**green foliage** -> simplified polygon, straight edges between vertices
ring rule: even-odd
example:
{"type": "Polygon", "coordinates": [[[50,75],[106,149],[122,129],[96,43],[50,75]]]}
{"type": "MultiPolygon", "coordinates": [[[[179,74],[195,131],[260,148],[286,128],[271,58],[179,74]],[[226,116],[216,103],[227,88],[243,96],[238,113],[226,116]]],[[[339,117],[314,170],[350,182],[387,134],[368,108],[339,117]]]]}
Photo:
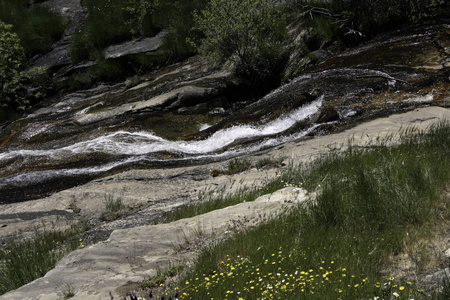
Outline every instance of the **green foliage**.
{"type": "Polygon", "coordinates": [[[204,8],[208,0],[183,1],[171,1],[165,5],[161,5],[158,12],[155,16],[155,20],[160,26],[166,30],[166,34],[163,40],[162,49],[166,58],[169,63],[177,62],[190,56],[197,53],[197,48],[195,45],[200,39],[202,37],[200,32],[194,28],[195,26],[195,22],[193,12],[204,8]]]}
{"type": "Polygon", "coordinates": [[[72,43],[71,55],[73,60],[77,62],[85,59],[96,60],[104,48],[110,44],[122,42],[126,40],[131,39],[138,29],[134,25],[135,14],[130,11],[132,6],[136,5],[137,1],[131,0],[85,0],[82,4],[87,8],[88,12],[87,20],[81,29],[81,31],[74,35],[72,43]]]}
{"type": "Polygon", "coordinates": [[[26,0],[2,0],[0,3],[0,21],[13,25],[14,32],[16,32],[20,39],[21,43],[27,57],[30,57],[36,54],[50,51],[52,48],[52,44],[59,39],[63,32],[66,24],[62,17],[56,15],[45,8],[36,6],[29,8],[30,1],[26,0]]]}
{"type": "Polygon", "coordinates": [[[43,276],[66,254],[79,246],[79,241],[71,234],[59,232],[48,232],[44,233],[39,233],[34,237],[21,242],[9,241],[6,247],[0,249],[0,294],[4,294],[8,291],[18,288],[38,278],[43,276]]]}
{"type": "Polygon", "coordinates": [[[212,64],[218,65],[228,62],[232,64],[235,72],[253,80],[257,80],[271,77],[279,66],[283,57],[283,49],[282,44],[286,31],[284,19],[277,8],[276,1],[270,0],[212,0],[203,11],[195,14],[196,26],[205,36],[201,43],[200,52],[207,57],[212,64]]]}
{"type": "MultiPolygon", "coordinates": [[[[80,32],[74,36],[71,46],[71,57],[76,63],[86,59],[96,61],[98,65],[89,69],[89,73],[92,80],[114,80],[125,74],[132,72],[141,73],[154,67],[178,61],[194,54],[197,50],[186,39],[196,40],[195,31],[191,30],[194,25],[192,11],[203,7],[206,0],[183,1],[161,0],[120,0],[116,1],[108,0],[84,0],[83,5],[88,9],[88,17],[80,32]],[[115,61],[105,61],[103,52],[106,47],[112,44],[155,35],[163,29],[166,33],[164,37],[161,52],[157,55],[132,55],[128,58],[131,63],[131,68],[125,68],[126,59],[115,61]]],[[[72,85],[77,83],[75,79],[72,85]]]]}
{"type": "Polygon", "coordinates": [[[128,20],[131,26],[131,32],[133,36],[137,37],[141,36],[145,36],[154,33],[148,29],[153,29],[153,22],[152,18],[155,11],[160,5],[159,0],[130,0],[129,6],[128,6],[123,9],[130,14],[128,20]]]}
{"type": "Polygon", "coordinates": [[[340,0],[336,1],[338,6],[348,18],[348,26],[362,33],[370,36],[379,32],[395,28],[407,22],[418,22],[426,18],[431,18],[438,13],[439,9],[445,6],[449,6],[448,1],[438,0],[403,0],[399,1],[379,0],[352,0],[350,1],[340,0]]]}
{"type": "Polygon", "coordinates": [[[21,84],[20,80],[23,75],[21,71],[22,65],[25,59],[25,54],[20,42],[18,35],[12,31],[12,25],[8,25],[0,21],[0,106],[16,109],[25,109],[27,102],[21,90],[21,84]]]}
{"type": "MultiPolygon", "coordinates": [[[[422,231],[441,219],[450,201],[441,196],[450,179],[450,171],[447,167],[450,163],[450,123],[441,123],[431,128],[430,133],[416,133],[402,136],[402,145],[389,147],[382,144],[360,149],[352,148],[343,153],[334,153],[310,164],[291,168],[276,180],[289,186],[305,187],[310,191],[315,191],[318,195],[313,201],[307,202],[280,217],[239,234],[228,240],[205,249],[199,258],[195,266],[181,282],[182,299],[216,298],[220,299],[235,295],[244,299],[371,299],[378,297],[382,299],[430,299],[415,284],[392,276],[388,272],[390,259],[402,252],[407,244],[418,242],[411,237],[424,238],[422,231]]],[[[449,282],[444,284],[443,297],[438,293],[436,299],[447,299],[449,282]]]]}

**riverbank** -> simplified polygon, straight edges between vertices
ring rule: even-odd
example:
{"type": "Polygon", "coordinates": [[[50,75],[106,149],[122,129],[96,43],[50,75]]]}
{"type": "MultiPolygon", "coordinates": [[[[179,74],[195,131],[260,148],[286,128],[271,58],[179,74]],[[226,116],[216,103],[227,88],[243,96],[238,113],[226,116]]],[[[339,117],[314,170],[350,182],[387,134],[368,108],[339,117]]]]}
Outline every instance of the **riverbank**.
{"type": "MultiPolygon", "coordinates": [[[[202,216],[161,225],[147,225],[128,229],[116,230],[107,241],[78,250],[69,255],[43,278],[1,297],[5,299],[32,299],[39,295],[45,295],[46,299],[58,299],[67,283],[74,288],[76,300],[88,296],[97,299],[109,299],[109,291],[116,297],[123,296],[124,290],[138,287],[126,283],[130,281],[138,283],[157,275],[158,271],[180,263],[186,265],[199,253],[195,244],[204,245],[209,231],[213,239],[219,238],[234,225],[253,226],[261,215],[267,215],[286,206],[295,205],[296,199],[303,199],[295,188],[282,192],[277,192],[271,197],[264,197],[258,202],[265,207],[261,210],[248,209],[248,204],[243,204],[234,208],[238,212],[229,215],[230,208],[213,212],[202,216]],[[183,249],[176,247],[189,241],[192,243],[183,249]],[[72,274],[84,274],[79,277],[72,274]]],[[[207,194],[214,191],[232,192],[245,187],[261,186],[285,172],[284,168],[265,170],[253,169],[237,175],[212,177],[206,174],[211,170],[225,167],[224,163],[184,169],[171,169],[158,172],[141,170],[133,175],[133,171],[108,177],[101,181],[68,190],[74,194],[85,195],[95,189],[110,190],[118,193],[127,187],[136,192],[150,193],[149,197],[159,195],[167,197],[167,192],[178,190],[180,197],[188,191],[192,195],[203,191],[207,194]],[[172,188],[162,188],[164,177],[171,178],[172,188]],[[152,180],[144,182],[145,174],[152,180]],[[147,191],[140,188],[147,184],[147,191]],[[157,181],[156,175],[163,177],[157,181]],[[133,181],[137,186],[130,186],[133,181]]],[[[402,128],[415,127],[421,131],[438,120],[449,118],[449,109],[430,107],[367,122],[340,133],[289,143],[274,149],[247,156],[248,160],[255,161],[265,158],[275,159],[283,158],[286,165],[308,160],[326,152],[346,149],[350,140],[354,147],[369,148],[386,137],[391,136],[390,142],[395,143],[395,135],[402,128]]],[[[56,209],[67,207],[70,197],[59,196],[28,203],[28,210],[42,211],[44,205],[56,209]]],[[[110,228],[118,228],[133,219],[137,222],[145,215],[145,211],[159,212],[157,208],[153,206],[129,217],[109,223],[110,228]]],[[[24,202],[5,207],[8,214],[26,210],[24,202]]],[[[81,197],[78,206],[86,210],[101,206],[81,197]]],[[[167,200],[159,203],[167,209],[170,205],[174,207],[181,204],[167,200]]],[[[2,229],[18,227],[23,222],[9,223],[2,229]]]]}

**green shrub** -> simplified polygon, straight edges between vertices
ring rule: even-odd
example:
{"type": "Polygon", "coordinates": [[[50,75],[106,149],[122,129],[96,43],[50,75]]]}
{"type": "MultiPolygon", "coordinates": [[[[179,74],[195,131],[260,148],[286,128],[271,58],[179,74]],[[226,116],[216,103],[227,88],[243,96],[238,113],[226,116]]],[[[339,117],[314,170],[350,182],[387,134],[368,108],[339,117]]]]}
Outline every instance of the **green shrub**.
{"type": "Polygon", "coordinates": [[[228,170],[229,174],[235,174],[240,173],[249,169],[250,169],[251,165],[251,163],[249,160],[236,158],[232,160],[231,160],[228,165],[228,170]]]}
{"type": "Polygon", "coordinates": [[[382,31],[394,29],[405,23],[410,22],[415,23],[427,18],[431,18],[438,13],[440,8],[449,5],[448,1],[440,0],[402,0],[398,1],[382,0],[352,0],[348,1],[344,0],[335,1],[342,13],[348,17],[347,28],[352,28],[366,35],[370,36],[382,31]]]}
{"type": "Polygon", "coordinates": [[[50,51],[52,48],[52,44],[60,38],[65,28],[66,24],[62,17],[56,15],[43,7],[34,7],[30,8],[29,0],[2,0],[0,3],[0,21],[14,25],[13,29],[17,34],[21,40],[21,44],[25,51],[26,56],[30,57],[36,54],[50,51]]]}
{"type": "Polygon", "coordinates": [[[12,31],[12,25],[8,25],[0,21],[0,106],[13,109],[17,109],[24,110],[27,104],[24,93],[21,89],[22,85],[20,81],[23,75],[21,71],[22,65],[25,59],[25,54],[20,42],[18,35],[12,31]]]}
{"type": "Polygon", "coordinates": [[[212,0],[205,9],[195,15],[196,26],[205,36],[200,45],[200,52],[214,65],[219,65],[227,62],[232,64],[235,72],[255,81],[273,76],[273,72],[279,67],[283,58],[283,48],[282,43],[286,33],[286,28],[284,20],[277,7],[276,1],[270,0],[212,0]]]}
{"type": "Polygon", "coordinates": [[[197,47],[194,45],[201,39],[201,33],[197,30],[195,30],[195,22],[193,14],[194,11],[203,9],[208,1],[206,0],[198,0],[194,1],[169,1],[169,3],[165,5],[161,5],[155,16],[155,20],[160,26],[166,30],[166,34],[163,40],[162,49],[167,61],[171,63],[179,61],[197,53],[197,47]]]}
{"type": "Polygon", "coordinates": [[[152,15],[158,1],[124,0],[119,0],[115,1],[109,0],[84,0],[83,5],[88,9],[88,17],[86,22],[79,33],[75,34],[72,42],[71,57],[76,62],[87,59],[95,60],[98,56],[98,52],[104,49],[109,45],[122,42],[134,38],[140,38],[144,36],[151,36],[161,30],[152,24],[152,15]]]}

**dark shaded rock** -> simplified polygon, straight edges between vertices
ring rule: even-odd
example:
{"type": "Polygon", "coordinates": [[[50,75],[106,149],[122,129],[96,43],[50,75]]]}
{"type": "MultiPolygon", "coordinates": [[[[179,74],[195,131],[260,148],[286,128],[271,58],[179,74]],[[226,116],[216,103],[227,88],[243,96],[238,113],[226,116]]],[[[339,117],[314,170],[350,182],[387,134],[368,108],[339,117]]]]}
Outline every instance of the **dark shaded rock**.
{"type": "Polygon", "coordinates": [[[322,49],[314,51],[309,54],[313,59],[314,61],[319,62],[323,61],[330,58],[331,57],[331,53],[328,51],[324,49],[322,49]]]}
{"type": "Polygon", "coordinates": [[[203,114],[208,113],[209,109],[207,103],[202,103],[198,104],[193,107],[182,107],[176,112],[179,114],[203,114]]]}
{"type": "Polygon", "coordinates": [[[330,105],[325,105],[320,109],[319,113],[314,116],[311,120],[312,123],[325,123],[334,121],[338,121],[340,119],[339,115],[334,106],[330,105]]]}
{"type": "Polygon", "coordinates": [[[188,86],[183,89],[178,95],[177,100],[173,102],[170,106],[170,108],[186,107],[193,106],[197,105],[197,104],[206,102],[217,95],[218,91],[212,88],[206,88],[195,86],[188,86]]]}

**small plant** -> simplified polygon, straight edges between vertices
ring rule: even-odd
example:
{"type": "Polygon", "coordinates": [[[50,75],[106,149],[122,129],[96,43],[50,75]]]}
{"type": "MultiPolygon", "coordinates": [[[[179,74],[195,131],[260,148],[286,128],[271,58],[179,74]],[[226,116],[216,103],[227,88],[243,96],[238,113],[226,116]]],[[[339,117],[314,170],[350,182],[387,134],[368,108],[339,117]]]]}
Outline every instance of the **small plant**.
{"type": "Polygon", "coordinates": [[[75,296],[75,291],[73,287],[69,284],[66,283],[66,287],[65,288],[62,292],[63,294],[63,298],[65,299],[69,299],[75,296]]]}
{"type": "Polygon", "coordinates": [[[228,165],[228,173],[231,174],[235,174],[240,173],[249,169],[250,169],[251,165],[251,162],[245,159],[242,159],[236,158],[232,160],[231,160],[228,165]]]}
{"type": "Polygon", "coordinates": [[[107,213],[108,212],[113,213],[117,212],[121,210],[125,207],[121,198],[116,198],[115,200],[112,196],[108,195],[106,198],[105,205],[107,213]]]}
{"type": "Polygon", "coordinates": [[[101,213],[100,220],[105,221],[110,221],[115,220],[121,216],[129,212],[130,208],[126,206],[123,204],[123,200],[120,198],[115,198],[111,195],[106,195],[105,198],[105,212],[101,213]]]}
{"type": "Polygon", "coordinates": [[[178,265],[171,267],[166,271],[162,272],[159,268],[157,271],[157,275],[146,280],[141,283],[141,287],[143,288],[147,288],[158,287],[162,284],[169,278],[171,278],[177,276],[183,271],[185,267],[182,265],[178,265]]]}
{"type": "Polygon", "coordinates": [[[258,160],[255,165],[256,168],[258,169],[262,169],[275,168],[283,166],[283,159],[281,158],[277,159],[265,158],[264,159],[258,160]]]}

